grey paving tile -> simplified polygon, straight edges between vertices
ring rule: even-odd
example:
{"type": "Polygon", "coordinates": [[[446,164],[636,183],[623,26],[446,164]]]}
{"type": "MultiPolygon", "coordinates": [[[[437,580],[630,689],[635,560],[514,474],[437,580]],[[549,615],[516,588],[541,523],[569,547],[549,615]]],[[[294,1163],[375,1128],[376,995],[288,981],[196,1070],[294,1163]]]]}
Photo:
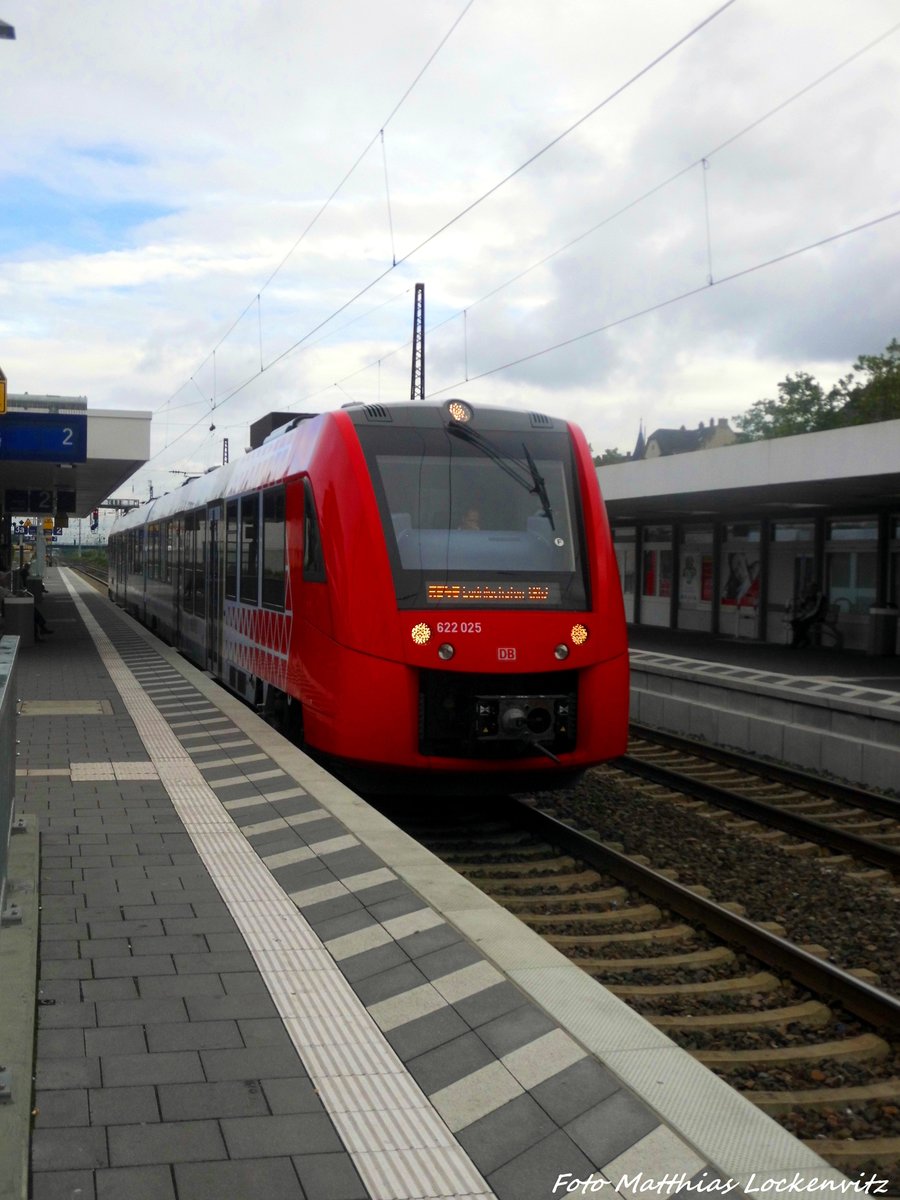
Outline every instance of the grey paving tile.
{"type": "Polygon", "coordinates": [[[545,1200],[554,1194],[553,1189],[561,1171],[571,1172],[574,1179],[588,1179],[594,1170],[593,1165],[563,1131],[558,1130],[496,1170],[487,1176],[487,1182],[500,1200],[545,1200]]]}
{"type": "Polygon", "coordinates": [[[98,1171],[96,1175],[96,1200],[123,1200],[124,1196],[131,1200],[175,1200],[175,1192],[170,1167],[161,1166],[121,1167],[98,1171]]]}
{"type": "Polygon", "coordinates": [[[341,936],[374,926],[377,922],[367,910],[361,905],[348,913],[318,922],[315,926],[317,936],[324,942],[328,941],[341,936]]]}
{"type": "MultiPolygon", "coordinates": [[[[138,999],[111,1000],[99,1001],[97,1005],[98,1025],[102,1027],[124,1025],[150,1025],[158,1023],[166,1024],[187,1020],[187,1012],[183,1001],[179,998],[162,998],[142,996],[138,999]]],[[[142,992],[146,982],[142,980],[142,992]]]]}
{"type": "Polygon", "coordinates": [[[526,1003],[520,1007],[479,1027],[478,1034],[498,1058],[523,1046],[559,1027],[547,1015],[532,1005],[526,1003]]]}
{"type": "Polygon", "coordinates": [[[261,1085],[271,1111],[278,1114],[317,1112],[323,1112],[322,1102],[310,1079],[296,1077],[288,1078],[261,1079],[261,1085]]]}
{"type": "Polygon", "coordinates": [[[138,959],[130,957],[113,957],[93,960],[93,974],[95,978],[132,977],[142,973],[158,975],[174,974],[176,969],[171,957],[164,954],[142,956],[138,959]]]}
{"type": "Polygon", "coordinates": [[[398,940],[398,944],[407,955],[414,960],[424,956],[430,956],[435,952],[463,941],[462,935],[449,923],[444,923],[433,928],[415,933],[398,940]]]}
{"type": "Polygon", "coordinates": [[[620,1089],[621,1083],[612,1073],[592,1058],[584,1058],[533,1088],[531,1092],[534,1099],[559,1126],[565,1125],[620,1089]]]}
{"type": "Polygon", "coordinates": [[[66,1028],[39,1031],[37,1039],[37,1050],[39,1058],[76,1058],[84,1054],[84,1030],[79,1028],[66,1028]]]}
{"type": "Polygon", "coordinates": [[[281,1045],[286,1048],[291,1047],[292,1043],[282,1021],[279,1017],[251,1020],[239,1020],[238,1025],[244,1045],[248,1047],[281,1045]]]}
{"type": "Polygon", "coordinates": [[[389,999],[429,982],[414,963],[405,960],[401,965],[392,967],[387,970],[354,982],[353,987],[357,995],[367,1007],[382,1000],[389,999]]]}
{"type": "Polygon", "coordinates": [[[624,1089],[620,1089],[566,1125],[564,1130],[591,1161],[600,1166],[611,1161],[660,1124],[659,1117],[651,1111],[645,1103],[624,1089]]]}
{"type": "Polygon", "coordinates": [[[81,983],[81,992],[84,1000],[96,1002],[100,1001],[137,999],[138,995],[136,986],[133,978],[119,978],[106,980],[86,980],[81,983]]]}
{"type": "Polygon", "coordinates": [[[34,1172],[49,1170],[94,1169],[108,1164],[105,1130],[81,1126],[68,1128],[34,1128],[31,1145],[32,1165],[34,1172]]]}
{"type": "Polygon", "coordinates": [[[237,1025],[234,1021],[222,1020],[200,1022],[192,1021],[166,1025],[157,1025],[147,1028],[147,1043],[151,1052],[156,1053],[173,1051],[216,1048],[239,1047],[244,1043],[237,1025]]]}
{"type": "Polygon", "coordinates": [[[162,1122],[155,1125],[117,1126],[108,1128],[110,1166],[129,1166],[213,1161],[227,1156],[219,1125],[215,1120],[162,1122]]]}
{"type": "Polygon", "coordinates": [[[167,1122],[175,1121],[216,1119],[226,1117],[266,1115],[267,1105],[261,1084],[255,1080],[229,1080],[211,1083],[161,1085],[158,1089],[159,1103],[163,1118],[167,1122]]]}
{"type": "Polygon", "coordinates": [[[291,1161],[288,1157],[267,1159],[249,1159],[238,1161],[174,1165],[174,1172],[178,1195],[196,1200],[257,1200],[262,1196],[280,1200],[306,1200],[291,1161]]]}
{"type": "Polygon", "coordinates": [[[385,1036],[401,1060],[405,1062],[461,1036],[469,1032],[469,1026],[448,1006],[417,1018],[389,1031],[385,1036]]]}
{"type": "Polygon", "coordinates": [[[105,1126],[121,1124],[134,1125],[158,1122],[160,1117],[155,1088],[148,1085],[90,1089],[88,1094],[92,1125],[105,1126]]]}
{"type": "Polygon", "coordinates": [[[75,1196],[80,1200],[96,1200],[93,1172],[89,1170],[73,1171],[54,1171],[35,1171],[32,1181],[32,1200],[71,1200],[75,1196]]]}
{"type": "Polygon", "coordinates": [[[522,1005],[524,998],[523,993],[511,983],[505,981],[492,986],[454,1003],[453,1007],[471,1027],[477,1029],[482,1025],[516,1009],[522,1005]]]}
{"type": "Polygon", "coordinates": [[[90,1121],[88,1106],[88,1094],[86,1090],[73,1088],[56,1091],[38,1091],[35,1096],[35,1128],[88,1125],[90,1121]]]}
{"type": "Polygon", "coordinates": [[[340,968],[346,979],[353,983],[410,961],[396,942],[392,942],[341,960],[340,968]]]}
{"type": "Polygon", "coordinates": [[[143,1025],[120,1025],[85,1031],[85,1049],[88,1056],[104,1057],[125,1054],[141,1054],[147,1052],[147,1043],[143,1025]]]}
{"type": "Polygon", "coordinates": [[[302,1078],[306,1073],[296,1053],[287,1054],[282,1046],[239,1049],[205,1050],[199,1052],[207,1079],[214,1081],[233,1079],[256,1079],[298,1076],[302,1078]]]}
{"type": "Polygon", "coordinates": [[[341,1151],[343,1147],[329,1117],[324,1113],[307,1113],[276,1116],[237,1118],[226,1118],[220,1122],[230,1158],[269,1157],[318,1152],[341,1151]]]}
{"type": "Polygon", "coordinates": [[[238,952],[210,953],[185,955],[176,953],[174,957],[175,968],[179,974],[218,974],[224,972],[240,972],[255,968],[254,959],[247,949],[238,952]]]}
{"type": "Polygon", "coordinates": [[[151,976],[140,980],[141,993],[146,999],[167,997],[173,999],[200,996],[219,996],[224,994],[224,987],[220,976],[216,973],[210,974],[195,973],[166,976],[151,976]]]}
{"type": "Polygon", "coordinates": [[[241,994],[204,996],[189,996],[184,1000],[191,1021],[207,1021],[214,1020],[267,1018],[276,1016],[277,1011],[268,991],[241,994]]]}
{"type": "MultiPolygon", "coordinates": [[[[317,930],[320,923],[346,914],[358,912],[364,909],[364,904],[353,894],[347,893],[309,906],[304,906],[302,910],[304,918],[308,921],[312,928],[317,930]]],[[[333,878],[329,873],[321,882],[332,882],[333,878]]],[[[280,874],[276,876],[281,883],[280,874]]]]}
{"type": "Polygon", "coordinates": [[[99,1087],[101,1082],[100,1060],[95,1058],[82,1057],[37,1059],[35,1084],[38,1089],[53,1090],[57,1089],[99,1087]]]}
{"type": "Polygon", "coordinates": [[[437,950],[433,953],[420,956],[416,960],[416,964],[428,980],[432,980],[483,960],[481,955],[468,941],[460,941],[448,947],[437,950]]]}
{"type": "Polygon", "coordinates": [[[293,1156],[293,1162],[300,1179],[307,1200],[367,1200],[368,1193],[359,1176],[349,1155],[345,1153],[324,1153],[293,1156]]]}
{"type": "Polygon", "coordinates": [[[425,1093],[429,1095],[447,1086],[495,1061],[494,1057],[477,1035],[470,1032],[407,1062],[407,1067],[425,1093]]]}
{"type": "Polygon", "coordinates": [[[555,1132],[556,1125],[528,1094],[517,1097],[497,1110],[476,1121],[457,1133],[457,1139],[470,1156],[480,1172],[486,1176],[555,1132]]]}
{"type": "Polygon", "coordinates": [[[219,976],[226,993],[230,995],[268,994],[266,986],[261,976],[257,970],[251,971],[223,973],[219,976]]]}
{"type": "Polygon", "coordinates": [[[174,1082],[196,1082],[205,1078],[197,1051],[182,1052],[133,1054],[107,1058],[102,1061],[103,1085],[109,1087],[131,1084],[158,1084],[174,1082]]]}

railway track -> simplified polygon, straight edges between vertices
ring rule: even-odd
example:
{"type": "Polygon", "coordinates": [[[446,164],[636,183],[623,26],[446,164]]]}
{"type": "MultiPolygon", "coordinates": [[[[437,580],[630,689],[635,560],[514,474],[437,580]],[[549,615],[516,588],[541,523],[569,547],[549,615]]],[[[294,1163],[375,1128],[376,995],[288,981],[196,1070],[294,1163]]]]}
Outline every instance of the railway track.
{"type": "Polygon", "coordinates": [[[760,764],[747,757],[634,726],[628,754],[614,762],[614,767],[673,793],[760,824],[769,830],[777,829],[824,853],[850,856],[853,860],[900,875],[900,799],[863,791],[772,764],[760,764]]]}
{"type": "Polygon", "coordinates": [[[492,810],[491,820],[440,827],[420,821],[408,827],[417,838],[706,1065],[717,1072],[851,1178],[875,1169],[900,1187],[900,999],[875,985],[871,972],[843,968],[826,960],[820,948],[794,943],[776,923],[750,920],[734,902],[715,902],[703,886],[681,882],[672,868],[654,869],[641,854],[628,854],[597,831],[578,828],[532,803],[510,801],[492,810]]]}

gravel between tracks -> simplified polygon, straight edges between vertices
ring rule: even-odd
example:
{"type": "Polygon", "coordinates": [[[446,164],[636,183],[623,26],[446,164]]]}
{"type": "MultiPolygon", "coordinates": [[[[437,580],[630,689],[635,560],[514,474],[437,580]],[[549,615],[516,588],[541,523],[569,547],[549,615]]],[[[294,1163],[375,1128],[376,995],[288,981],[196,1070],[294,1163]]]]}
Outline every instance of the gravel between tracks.
{"type": "Polygon", "coordinates": [[[878,974],[881,988],[900,996],[900,899],[881,886],[852,879],[845,864],[829,864],[829,859],[785,853],[779,846],[727,828],[719,821],[703,817],[678,804],[640,794],[625,776],[605,766],[589,772],[575,788],[539,797],[542,807],[582,826],[599,831],[605,840],[621,843],[628,853],[646,855],[655,868],[677,868],[680,883],[707,885],[718,902],[741,901],[750,920],[780,922],[791,940],[822,945],[828,950],[829,960],[846,969],[865,968],[878,974]]]}

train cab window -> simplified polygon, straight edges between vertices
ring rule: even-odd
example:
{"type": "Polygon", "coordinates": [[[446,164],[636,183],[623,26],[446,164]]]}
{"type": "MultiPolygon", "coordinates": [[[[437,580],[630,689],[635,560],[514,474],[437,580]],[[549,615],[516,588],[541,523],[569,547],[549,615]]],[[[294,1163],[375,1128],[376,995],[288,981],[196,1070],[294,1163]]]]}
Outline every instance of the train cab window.
{"type": "Polygon", "coordinates": [[[240,598],[242,602],[255,605],[259,603],[259,493],[252,493],[241,498],[240,507],[240,598]]]}
{"type": "Polygon", "coordinates": [[[577,610],[587,607],[589,582],[577,475],[570,438],[566,430],[500,429],[472,433],[395,425],[391,428],[359,427],[357,431],[370,468],[394,576],[398,604],[401,608],[439,606],[443,608],[484,603],[500,608],[557,608],[577,610]]]}
{"type": "Polygon", "coordinates": [[[262,586],[262,606],[269,608],[283,609],[285,600],[285,495],[283,485],[262,492],[263,537],[262,586]]]}
{"type": "Polygon", "coordinates": [[[226,506],[225,576],[225,598],[232,600],[237,600],[237,578],[238,556],[237,552],[238,536],[238,500],[228,500],[226,506]]]}
{"type": "Polygon", "coordinates": [[[303,552],[303,579],[307,582],[326,582],[324,558],[318,518],[312,487],[309,478],[304,478],[304,529],[303,552]]]}

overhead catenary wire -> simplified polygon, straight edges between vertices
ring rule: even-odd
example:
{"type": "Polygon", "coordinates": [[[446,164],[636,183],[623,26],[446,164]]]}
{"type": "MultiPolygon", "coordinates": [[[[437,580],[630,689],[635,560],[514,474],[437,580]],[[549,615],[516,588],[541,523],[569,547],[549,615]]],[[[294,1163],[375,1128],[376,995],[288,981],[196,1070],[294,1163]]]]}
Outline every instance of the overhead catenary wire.
{"type": "MultiPolygon", "coordinates": [[[[405,263],[468,215],[595,115],[657,67],[735,4],[737,0],[726,1],[652,59],[579,118],[438,228],[379,273],[367,284],[270,361],[265,369],[270,369],[292,353],[379,283],[394,270],[405,263]]],[[[263,286],[268,286],[311,229],[403,103],[475,0],[470,1],[449,32],[364,150],[263,286]]],[[[225,403],[241,392],[261,375],[261,371],[255,372],[225,395],[218,403],[225,403]]],[[[217,345],[216,350],[237,325],[252,305],[251,300],[217,345]]],[[[156,454],[151,461],[186,435],[186,431],[156,454]]],[[[210,360],[209,354],[200,367],[210,360]]]]}

